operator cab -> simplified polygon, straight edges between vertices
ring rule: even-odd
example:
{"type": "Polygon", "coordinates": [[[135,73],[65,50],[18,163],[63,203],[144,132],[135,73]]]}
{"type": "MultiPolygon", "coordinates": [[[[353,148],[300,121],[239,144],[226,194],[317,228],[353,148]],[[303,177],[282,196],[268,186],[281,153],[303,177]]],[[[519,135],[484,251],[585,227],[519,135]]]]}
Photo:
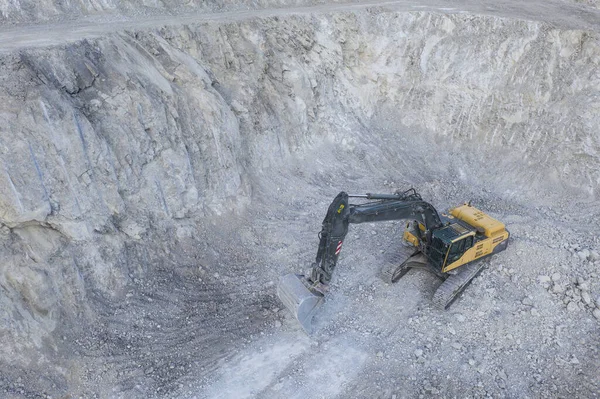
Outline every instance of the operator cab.
{"type": "Polygon", "coordinates": [[[476,231],[456,221],[451,224],[440,229],[436,230],[432,233],[432,240],[430,253],[428,254],[431,261],[439,270],[443,270],[447,266],[459,260],[465,252],[473,246],[475,238],[476,231]]]}

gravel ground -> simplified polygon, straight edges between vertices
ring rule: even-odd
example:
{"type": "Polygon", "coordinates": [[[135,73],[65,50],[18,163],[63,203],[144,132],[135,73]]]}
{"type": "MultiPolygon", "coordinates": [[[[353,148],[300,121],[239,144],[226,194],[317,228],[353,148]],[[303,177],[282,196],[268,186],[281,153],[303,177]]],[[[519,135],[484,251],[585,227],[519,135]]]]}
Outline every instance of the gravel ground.
{"type": "MultiPolygon", "coordinates": [[[[326,304],[315,318],[316,331],[309,339],[280,303],[270,304],[264,311],[268,326],[257,341],[248,345],[214,374],[201,381],[191,381],[177,393],[183,397],[283,397],[379,397],[596,397],[600,391],[597,380],[600,360],[597,344],[599,324],[597,303],[592,300],[600,288],[598,274],[599,259],[593,249],[600,245],[592,229],[574,230],[572,221],[560,221],[560,212],[538,206],[524,193],[509,200],[502,199],[491,186],[463,185],[441,169],[434,179],[425,175],[415,187],[433,203],[445,205],[471,199],[478,206],[506,223],[512,234],[508,251],[486,260],[486,269],[446,313],[433,308],[429,299],[441,281],[426,272],[412,271],[394,285],[385,284],[378,276],[379,266],[400,242],[402,223],[386,223],[352,226],[326,304]]],[[[317,205],[295,211],[272,202],[268,206],[286,217],[276,218],[263,227],[265,233],[293,229],[285,243],[263,243],[265,247],[280,253],[281,260],[272,261],[282,272],[299,271],[310,262],[318,240],[309,234],[318,231],[321,214],[328,204],[324,194],[332,188],[303,187],[303,200],[310,198],[317,205]],[[310,226],[300,236],[301,226],[310,226]]],[[[386,181],[384,173],[360,174],[346,186],[354,193],[367,186],[385,192],[410,185],[402,179],[406,174],[397,169],[395,182],[386,181]]],[[[580,222],[589,217],[578,212],[585,204],[556,204],[580,222]]],[[[276,186],[293,188],[300,184],[295,179],[278,178],[276,186]]],[[[332,174],[344,174],[344,169],[341,165],[332,174]]]]}

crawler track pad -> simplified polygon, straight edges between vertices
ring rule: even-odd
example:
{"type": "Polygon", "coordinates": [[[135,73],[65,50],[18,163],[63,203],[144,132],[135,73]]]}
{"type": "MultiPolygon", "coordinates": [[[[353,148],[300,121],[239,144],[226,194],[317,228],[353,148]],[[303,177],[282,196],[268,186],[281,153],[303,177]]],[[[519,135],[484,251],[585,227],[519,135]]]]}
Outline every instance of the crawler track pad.
{"type": "Polygon", "coordinates": [[[295,317],[303,328],[309,335],[312,331],[312,319],[317,310],[324,303],[324,297],[318,293],[314,293],[308,288],[304,276],[293,274],[288,274],[281,277],[277,289],[278,296],[286,307],[295,317]]]}

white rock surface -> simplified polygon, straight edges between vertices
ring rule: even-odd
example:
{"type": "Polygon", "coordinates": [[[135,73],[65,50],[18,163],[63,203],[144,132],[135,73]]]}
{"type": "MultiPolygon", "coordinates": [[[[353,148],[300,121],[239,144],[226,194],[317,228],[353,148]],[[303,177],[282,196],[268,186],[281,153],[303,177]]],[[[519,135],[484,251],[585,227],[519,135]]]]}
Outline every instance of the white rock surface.
{"type": "MultiPolygon", "coordinates": [[[[0,53],[0,224],[0,396],[5,397],[328,397],[335,398],[447,396],[491,397],[591,397],[598,388],[596,346],[598,309],[579,305],[600,292],[596,265],[578,261],[561,242],[574,251],[597,247],[598,208],[600,99],[598,18],[588,9],[548,1],[537,17],[578,22],[565,25],[481,14],[430,12],[395,12],[377,7],[355,11],[269,16],[140,27],[44,49],[39,43],[47,27],[24,32],[25,48],[0,53]],[[439,279],[414,270],[394,285],[383,284],[377,275],[387,248],[396,248],[403,223],[352,226],[326,304],[315,318],[316,333],[308,339],[275,297],[275,283],[281,274],[305,269],[313,261],[323,214],[337,192],[391,191],[413,186],[440,210],[470,200],[507,224],[512,236],[508,250],[487,259],[487,268],[446,313],[432,308],[430,299],[439,279]],[[589,290],[573,282],[584,277],[589,290]],[[564,367],[576,355],[578,367],[564,367]],[[554,285],[550,293],[535,282],[554,285]],[[503,370],[498,382],[491,370],[503,370]]],[[[75,2],[0,2],[4,20],[29,21],[61,14],[61,7],[75,2]]],[[[131,4],[134,15],[141,2],[80,2],[64,17],[122,11],[131,4]]],[[[148,8],[169,9],[165,3],[146,1],[148,8]]]]}

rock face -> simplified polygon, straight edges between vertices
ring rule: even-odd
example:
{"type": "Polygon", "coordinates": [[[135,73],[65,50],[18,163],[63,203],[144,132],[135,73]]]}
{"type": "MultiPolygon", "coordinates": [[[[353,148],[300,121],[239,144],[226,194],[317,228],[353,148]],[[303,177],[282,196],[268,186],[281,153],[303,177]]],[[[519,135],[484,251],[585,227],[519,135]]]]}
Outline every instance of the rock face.
{"type": "MultiPolygon", "coordinates": [[[[488,17],[376,12],[270,18],[122,33],[52,49],[30,49],[0,56],[0,193],[0,275],[1,359],[4,372],[0,385],[9,394],[99,392],[146,397],[176,390],[179,378],[194,367],[208,374],[229,343],[241,342],[267,325],[282,325],[275,314],[256,304],[275,302],[271,283],[290,260],[289,242],[307,238],[287,230],[304,231],[309,220],[318,219],[304,194],[319,198],[344,188],[359,176],[390,177],[422,186],[436,199],[447,201],[433,183],[442,174],[466,185],[478,180],[505,196],[546,206],[569,192],[590,200],[596,198],[600,176],[598,127],[600,123],[599,75],[600,47],[596,32],[554,30],[545,24],[488,17]],[[43,370],[44,379],[27,388],[14,382],[17,375],[43,370]],[[104,366],[103,357],[133,359],[121,368],[104,366]],[[284,220],[286,225],[271,229],[270,220],[284,220]],[[248,219],[265,228],[257,232],[248,219]],[[192,352],[202,350],[201,361],[192,352]]],[[[116,2],[93,2],[80,9],[115,9],[116,2]]],[[[12,1],[1,6],[5,18],[13,17],[12,1]]],[[[39,9],[56,7],[56,3],[42,2],[39,9]]],[[[455,182],[444,193],[456,196],[455,182]]],[[[568,308],[577,314],[577,304],[571,301],[568,308]]],[[[423,348],[412,351],[421,360],[423,348]]]]}
{"type": "MultiPolygon", "coordinates": [[[[486,144],[474,157],[479,160],[493,153],[509,157],[496,157],[500,165],[513,161],[516,150],[530,163],[545,161],[545,176],[532,184],[557,183],[579,187],[593,196],[600,177],[594,155],[599,143],[594,131],[599,121],[596,99],[586,94],[599,88],[600,79],[593,74],[599,52],[598,43],[588,32],[548,30],[538,24],[483,18],[476,28],[459,17],[404,13],[399,19],[383,14],[378,25],[369,24],[369,16],[348,15],[310,19],[292,18],[284,24],[274,20],[215,26],[165,30],[160,34],[139,33],[75,45],[61,50],[31,51],[4,57],[5,114],[2,121],[6,134],[13,138],[1,148],[5,165],[2,177],[2,221],[9,228],[30,221],[46,221],[47,217],[71,237],[85,239],[91,228],[101,229],[107,215],[120,213],[128,203],[147,202],[170,218],[180,218],[198,209],[220,213],[223,198],[234,207],[250,195],[244,183],[244,166],[268,166],[270,157],[256,156],[262,151],[286,154],[311,141],[316,124],[330,118],[344,119],[336,110],[366,120],[400,107],[397,123],[426,129],[440,138],[486,144]],[[562,148],[549,158],[540,149],[560,144],[562,148]]],[[[520,175],[524,182],[539,173],[539,168],[531,168],[520,175]]]]}

